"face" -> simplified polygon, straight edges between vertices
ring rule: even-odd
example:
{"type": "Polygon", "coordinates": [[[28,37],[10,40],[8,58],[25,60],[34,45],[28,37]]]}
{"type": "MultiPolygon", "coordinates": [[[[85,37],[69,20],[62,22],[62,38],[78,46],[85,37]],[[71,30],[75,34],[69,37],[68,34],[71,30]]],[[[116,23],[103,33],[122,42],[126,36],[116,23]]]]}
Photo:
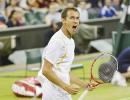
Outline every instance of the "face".
{"type": "Polygon", "coordinates": [[[110,6],[111,4],[111,0],[106,0],[105,2],[106,6],[110,6]]]}
{"type": "Polygon", "coordinates": [[[79,13],[75,11],[71,10],[67,12],[67,17],[64,19],[62,19],[64,29],[65,29],[67,35],[68,35],[72,37],[75,33],[78,25],[79,25],[79,13]]]}
{"type": "Polygon", "coordinates": [[[15,4],[16,6],[19,1],[20,0],[11,0],[10,3],[11,1],[11,5],[15,6],[15,4]]]}
{"type": "Polygon", "coordinates": [[[56,3],[52,3],[49,8],[49,12],[53,14],[54,13],[56,13],[57,9],[57,4],[56,3]]]}
{"type": "Polygon", "coordinates": [[[120,4],[120,0],[113,0],[113,2],[115,5],[119,5],[120,4]]]}
{"type": "Polygon", "coordinates": [[[86,3],[84,2],[80,2],[80,5],[79,5],[82,9],[86,9],[86,3]]]}
{"type": "Polygon", "coordinates": [[[22,12],[18,11],[17,11],[13,14],[12,18],[13,16],[13,19],[17,20],[21,20],[23,15],[22,12]]]}

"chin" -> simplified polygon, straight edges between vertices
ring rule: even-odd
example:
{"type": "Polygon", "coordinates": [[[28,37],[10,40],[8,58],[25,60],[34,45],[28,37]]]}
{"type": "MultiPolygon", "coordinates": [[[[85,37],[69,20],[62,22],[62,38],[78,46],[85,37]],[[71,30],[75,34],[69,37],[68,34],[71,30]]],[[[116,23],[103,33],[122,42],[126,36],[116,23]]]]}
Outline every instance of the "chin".
{"type": "Polygon", "coordinates": [[[76,34],[76,31],[73,31],[72,33],[73,35],[76,34]]]}

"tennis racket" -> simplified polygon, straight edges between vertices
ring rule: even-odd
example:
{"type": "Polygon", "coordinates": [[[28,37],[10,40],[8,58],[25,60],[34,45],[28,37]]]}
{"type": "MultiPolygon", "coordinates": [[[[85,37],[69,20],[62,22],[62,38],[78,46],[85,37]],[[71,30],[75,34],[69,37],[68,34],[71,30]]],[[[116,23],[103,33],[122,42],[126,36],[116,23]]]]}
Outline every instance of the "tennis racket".
{"type": "MultiPolygon", "coordinates": [[[[96,87],[100,85],[101,84],[106,83],[110,83],[112,79],[114,74],[118,69],[118,64],[117,60],[112,54],[108,53],[103,53],[99,54],[99,55],[95,57],[90,66],[90,84],[92,84],[94,88],[95,87],[96,87]]],[[[87,88],[81,95],[78,100],[85,100],[85,98],[88,92],[87,88]]]]}

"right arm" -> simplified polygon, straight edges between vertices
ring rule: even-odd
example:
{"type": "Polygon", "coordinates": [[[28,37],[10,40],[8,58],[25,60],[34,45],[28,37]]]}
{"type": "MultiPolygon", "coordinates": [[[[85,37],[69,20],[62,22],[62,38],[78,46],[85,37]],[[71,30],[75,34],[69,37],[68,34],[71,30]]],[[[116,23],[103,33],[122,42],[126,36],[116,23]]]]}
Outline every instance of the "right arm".
{"type": "Polygon", "coordinates": [[[65,83],[56,75],[52,69],[53,65],[54,64],[51,64],[48,60],[44,59],[44,65],[42,71],[43,75],[49,80],[53,83],[60,87],[66,91],[71,94],[75,94],[78,93],[79,89],[80,88],[75,85],[69,85],[65,83]]]}

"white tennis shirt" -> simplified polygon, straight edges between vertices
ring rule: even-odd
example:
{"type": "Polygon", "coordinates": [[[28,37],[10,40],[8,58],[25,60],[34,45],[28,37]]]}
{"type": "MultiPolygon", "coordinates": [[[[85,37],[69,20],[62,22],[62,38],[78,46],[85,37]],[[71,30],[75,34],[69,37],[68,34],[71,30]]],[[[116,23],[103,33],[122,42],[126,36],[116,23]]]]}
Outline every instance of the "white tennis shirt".
{"type": "MultiPolygon", "coordinates": [[[[68,84],[70,84],[70,78],[69,74],[74,57],[74,52],[75,46],[74,41],[71,37],[71,39],[65,36],[63,32],[61,31],[63,30],[60,30],[54,34],[50,40],[47,46],[44,50],[42,57],[43,61],[42,66],[43,68],[44,66],[44,59],[48,60],[49,62],[53,64],[52,68],[53,70],[59,78],[63,81],[68,84]]],[[[43,89],[43,94],[46,94],[42,96],[47,96],[51,98],[50,94],[51,95],[52,94],[56,96],[58,94],[62,95],[62,98],[56,99],[54,99],[54,98],[54,96],[52,100],[60,100],[64,98],[66,98],[64,99],[67,100],[71,100],[71,99],[65,99],[67,98],[69,97],[70,98],[70,96],[66,96],[69,94],[64,93],[65,91],[59,87],[58,87],[47,79],[42,73],[42,67],[41,69],[38,74],[38,77],[41,83],[42,83],[43,89]],[[57,90],[57,94],[56,93],[57,90]]],[[[43,97],[43,99],[45,98],[47,97],[43,97]]]]}
{"type": "Polygon", "coordinates": [[[69,83],[70,81],[69,74],[72,62],[73,62],[74,56],[74,47],[75,49],[74,41],[71,37],[71,39],[65,36],[63,32],[61,31],[63,30],[60,30],[53,35],[43,53],[42,60],[43,58],[43,65],[44,63],[44,59],[48,60],[49,62],[53,64],[53,68],[52,68],[55,73],[56,73],[58,77],[66,83],[69,83]]]}

